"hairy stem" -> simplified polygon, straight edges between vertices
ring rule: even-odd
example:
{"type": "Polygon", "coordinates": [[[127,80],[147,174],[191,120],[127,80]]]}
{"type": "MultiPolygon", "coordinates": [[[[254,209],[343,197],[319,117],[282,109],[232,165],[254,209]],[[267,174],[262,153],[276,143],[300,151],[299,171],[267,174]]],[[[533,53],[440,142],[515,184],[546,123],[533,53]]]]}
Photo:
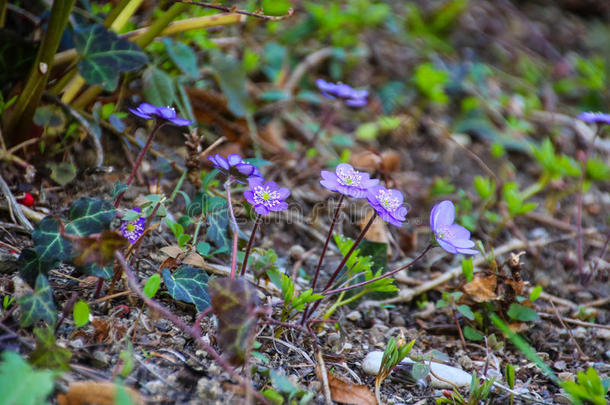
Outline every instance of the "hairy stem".
{"type": "Polygon", "coordinates": [[[232,229],[232,254],[231,269],[230,278],[234,279],[235,274],[237,265],[238,241],[238,236],[239,230],[235,216],[233,208],[230,187],[233,180],[231,175],[227,180],[224,185],[227,195],[226,197],[231,221],[232,229]]]}
{"type": "MultiPolygon", "coordinates": [[[[126,182],[126,186],[129,186],[133,180],[139,168],[146,153],[149,148],[156,133],[165,123],[163,122],[157,122],[154,128],[151,132],[144,146],[140,152],[135,163],[133,168],[126,182]]],[[[126,189],[117,196],[114,205],[115,209],[118,207],[126,191],[126,189]]]]}
{"type": "MultiPolygon", "coordinates": [[[[320,255],[319,261],[317,265],[312,283],[312,289],[314,292],[316,287],[320,271],[323,261],[325,255],[336,223],[339,215],[340,211],[345,195],[341,194],[332,220],[324,246],[320,255]]],[[[307,305],[303,313],[301,321],[301,325],[305,324],[306,319],[306,315],[309,309],[309,305],[307,305]]]]}
{"type": "Polygon", "coordinates": [[[242,264],[240,276],[241,274],[242,278],[245,274],[245,272],[247,265],[248,258],[250,253],[253,241],[254,240],[257,229],[262,219],[262,215],[258,214],[253,228],[246,248],[244,259],[242,264]]]}
{"type": "MultiPolygon", "coordinates": [[[[376,218],[377,218],[377,212],[375,211],[374,215],[372,215],[370,219],[352,246],[334,272],[324,288],[322,292],[323,296],[328,294],[323,293],[328,290],[335,280],[359,244],[366,234],[376,218]]],[[[317,300],[313,305],[310,311],[305,315],[305,319],[308,319],[315,311],[319,306],[322,300],[317,300]]]]}

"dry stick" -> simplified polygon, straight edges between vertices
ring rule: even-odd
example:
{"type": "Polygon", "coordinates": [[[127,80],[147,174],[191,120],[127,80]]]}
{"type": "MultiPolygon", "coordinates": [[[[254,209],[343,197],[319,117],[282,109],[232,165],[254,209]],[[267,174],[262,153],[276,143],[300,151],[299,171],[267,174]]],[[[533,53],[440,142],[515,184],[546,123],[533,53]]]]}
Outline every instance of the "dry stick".
{"type": "Polygon", "coordinates": [[[303,75],[310,69],[321,63],[332,55],[335,49],[331,47],[327,47],[318,50],[308,55],[293,71],[283,86],[283,90],[288,94],[292,94],[298,85],[303,75]]]}
{"type": "MultiPolygon", "coordinates": [[[[121,253],[116,250],[115,257],[123,269],[131,289],[144,301],[146,305],[154,309],[172,322],[185,333],[191,336],[197,343],[204,350],[232,377],[236,379],[246,390],[252,389],[251,384],[238,374],[233,367],[228,364],[218,353],[214,348],[203,341],[192,328],[187,325],[182,319],[162,305],[146,296],[143,292],[131,268],[121,253]]],[[[271,405],[269,401],[258,392],[254,390],[253,394],[259,401],[267,405],[271,405]]]]}
{"type": "Polygon", "coordinates": [[[323,392],[325,397],[326,405],[332,405],[332,399],[329,382],[328,380],[328,376],[323,357],[321,350],[319,348],[316,352],[316,356],[318,361],[318,367],[320,378],[322,381],[323,392]]]}
{"type": "Polygon", "coordinates": [[[280,16],[269,16],[262,14],[262,9],[258,10],[261,12],[249,12],[244,10],[240,10],[235,7],[224,7],[217,4],[208,3],[193,1],[188,1],[174,0],[176,3],[191,4],[214,9],[230,13],[234,13],[262,19],[267,20],[273,21],[277,21],[285,19],[292,16],[294,14],[294,10],[292,8],[288,9],[287,14],[280,16]]]}
{"type": "MultiPolygon", "coordinates": [[[[340,211],[345,195],[341,194],[340,198],[337,204],[335,211],[328,233],[327,237],[320,256],[318,264],[315,271],[314,276],[311,287],[313,292],[315,291],[319,274],[329,243],[331,237],[339,215],[340,211]]],[[[307,305],[303,313],[301,321],[301,325],[305,324],[307,314],[309,310],[309,305],[307,305]]]]}
{"type": "Polygon", "coordinates": [[[2,176],[0,174],[0,188],[2,191],[8,202],[9,211],[15,214],[20,225],[24,227],[27,231],[31,232],[35,229],[24,214],[21,208],[20,204],[18,204],[9,187],[2,176]]]}
{"type": "Polygon", "coordinates": [[[562,326],[566,329],[571,339],[575,345],[581,357],[581,360],[589,360],[588,356],[584,353],[576,340],[573,335],[572,331],[563,321],[555,305],[551,302],[551,305],[554,311],[557,318],[560,322],[562,326]]]}
{"type": "MultiPolygon", "coordinates": [[[[326,290],[328,290],[335,280],[359,244],[362,240],[377,217],[377,213],[376,210],[366,225],[363,229],[358,237],[352,246],[334,272],[331,277],[322,291],[323,295],[326,290]]],[[[315,311],[321,303],[321,300],[316,301],[311,309],[307,314],[306,319],[310,317],[315,311]]]]}
{"type": "Polygon", "coordinates": [[[240,276],[244,277],[248,259],[256,232],[257,229],[262,219],[262,215],[258,214],[249,239],[246,249],[244,258],[241,269],[240,276]]]}
{"type": "MultiPolygon", "coordinates": [[[[462,267],[459,265],[452,268],[439,277],[424,283],[413,289],[405,289],[400,291],[398,296],[387,300],[379,301],[371,301],[370,304],[377,306],[399,303],[409,302],[418,296],[441,285],[462,274],[462,267]]],[[[516,239],[514,239],[494,250],[494,256],[502,255],[514,250],[526,248],[535,248],[545,246],[549,244],[566,240],[573,239],[574,235],[572,234],[553,239],[547,238],[535,241],[528,244],[526,242],[516,239]]],[[[480,256],[473,259],[473,266],[477,267],[485,263],[487,258],[480,256]]],[[[583,234],[585,235],[597,233],[597,230],[592,228],[584,231],[583,234]]]]}
{"type": "MultiPolygon", "coordinates": [[[[606,325],[589,322],[582,321],[580,320],[562,317],[561,320],[566,323],[570,323],[576,325],[584,327],[610,330],[610,325],[606,325]]],[[[541,318],[551,319],[555,319],[556,315],[538,311],[541,318]]]]}

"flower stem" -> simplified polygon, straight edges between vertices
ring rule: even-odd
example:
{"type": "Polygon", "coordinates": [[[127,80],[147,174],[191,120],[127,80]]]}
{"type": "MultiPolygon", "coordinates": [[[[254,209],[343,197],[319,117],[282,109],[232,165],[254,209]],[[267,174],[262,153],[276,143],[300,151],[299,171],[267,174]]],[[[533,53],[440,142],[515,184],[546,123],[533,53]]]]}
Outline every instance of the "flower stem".
{"type": "MultiPolygon", "coordinates": [[[[331,277],[322,291],[322,294],[326,295],[324,292],[329,289],[349,259],[352,254],[366,234],[376,218],[377,218],[377,212],[375,211],[374,215],[372,215],[370,219],[352,246],[334,272],[331,277]]],[[[322,300],[317,300],[313,305],[310,311],[305,315],[304,314],[304,319],[307,319],[313,314],[320,304],[322,300]]]]}
{"type": "Polygon", "coordinates": [[[234,280],[237,264],[238,240],[238,234],[239,230],[235,216],[232,203],[230,187],[231,183],[233,179],[230,175],[224,185],[227,195],[226,197],[231,221],[232,225],[233,238],[232,243],[232,257],[230,278],[234,280]]]}
{"type": "Polygon", "coordinates": [[[434,245],[431,243],[417,257],[410,262],[398,268],[374,278],[366,281],[345,287],[332,290],[324,291],[321,294],[328,296],[338,293],[361,287],[391,276],[411,266],[423,258],[424,256],[434,245]]]}
{"type": "Polygon", "coordinates": [[[241,274],[242,278],[245,274],[245,272],[249,255],[251,250],[252,244],[258,227],[262,219],[262,215],[258,214],[256,221],[253,228],[246,248],[244,259],[242,264],[240,276],[241,274]]]}
{"type": "MultiPolygon", "coordinates": [[[[131,173],[126,182],[126,186],[129,186],[133,180],[139,168],[146,153],[149,148],[156,133],[166,122],[157,122],[154,128],[151,132],[144,146],[140,152],[135,163],[131,173]]],[[[118,207],[126,191],[126,189],[117,196],[114,205],[115,209],[118,207]]]]}
{"type": "MultiPolygon", "coordinates": [[[[341,194],[329,229],[328,234],[317,265],[312,283],[312,290],[316,291],[315,290],[320,271],[329,243],[331,237],[336,223],[338,218],[339,214],[345,195],[341,194]]],[[[306,320],[306,315],[309,309],[309,305],[308,304],[304,311],[302,316],[301,325],[303,325],[306,320]]]]}

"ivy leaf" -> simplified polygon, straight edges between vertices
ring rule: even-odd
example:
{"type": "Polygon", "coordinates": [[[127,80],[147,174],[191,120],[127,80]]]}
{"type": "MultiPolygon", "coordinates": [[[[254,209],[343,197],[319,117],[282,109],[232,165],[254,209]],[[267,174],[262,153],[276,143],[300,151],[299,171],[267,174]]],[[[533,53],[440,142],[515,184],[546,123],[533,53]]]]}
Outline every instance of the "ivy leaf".
{"type": "Polygon", "coordinates": [[[36,280],[34,291],[18,299],[18,303],[21,311],[21,326],[26,327],[39,320],[43,320],[53,326],[57,319],[57,312],[53,301],[53,297],[51,289],[45,276],[40,273],[36,280]]]}
{"type": "Polygon", "coordinates": [[[76,167],[72,163],[66,162],[62,162],[58,164],[51,162],[46,165],[51,171],[50,178],[63,187],[73,181],[77,174],[76,167]]]}
{"type": "Polygon", "coordinates": [[[19,268],[20,277],[31,286],[34,286],[38,275],[42,274],[46,276],[51,269],[57,266],[58,262],[57,260],[49,261],[42,261],[35,250],[30,248],[25,248],[20,255],[17,264],[19,268]]]}
{"type": "Polygon", "coordinates": [[[70,366],[69,361],[72,356],[71,351],[58,345],[52,328],[35,328],[34,333],[36,336],[36,347],[29,357],[29,363],[36,367],[52,369],[59,371],[70,371],[70,366]]]}
{"type": "Polygon", "coordinates": [[[215,73],[216,78],[223,93],[227,97],[229,110],[237,117],[243,117],[247,114],[247,110],[250,103],[250,100],[245,86],[246,82],[246,73],[242,63],[223,53],[219,52],[213,52],[211,58],[211,66],[215,73]]]}
{"type": "Polygon", "coordinates": [[[60,236],[59,229],[59,221],[55,218],[51,216],[47,216],[42,220],[34,231],[32,237],[34,244],[34,249],[40,260],[47,262],[53,262],[58,260],[63,261],[69,259],[71,252],[71,243],[60,236]]]}
{"type": "Polygon", "coordinates": [[[71,207],[69,215],[70,222],[65,227],[66,232],[78,236],[86,236],[97,233],[100,233],[109,228],[111,222],[114,218],[116,214],[116,210],[111,202],[106,200],[87,198],[83,198],[74,202],[71,207]]]}
{"type": "Polygon", "coordinates": [[[56,373],[52,371],[46,370],[36,371],[17,353],[10,351],[3,351],[0,363],[0,388],[3,403],[11,404],[30,405],[37,405],[45,403],[46,398],[50,395],[53,390],[56,373]]]}
{"type": "Polygon", "coordinates": [[[120,37],[100,24],[94,25],[75,30],[74,37],[75,48],[81,56],[77,66],[80,73],[87,83],[94,85],[101,85],[105,90],[112,91],[116,88],[120,73],[136,70],[148,63],[148,57],[135,43],[120,37]]]}
{"type": "Polygon", "coordinates": [[[97,263],[90,263],[89,264],[76,268],[83,273],[88,275],[102,278],[106,280],[110,280],[114,274],[113,268],[113,264],[104,267],[100,267],[97,263]]]}
{"type": "Polygon", "coordinates": [[[208,292],[208,283],[209,277],[205,271],[189,266],[181,266],[172,274],[169,269],[163,269],[162,273],[164,282],[170,294],[174,299],[194,304],[199,313],[210,306],[210,298],[208,292]]]}
{"type": "Polygon", "coordinates": [[[216,253],[221,252],[228,251],[229,243],[229,238],[227,232],[227,228],[229,223],[228,214],[228,208],[227,201],[223,198],[215,196],[210,198],[206,218],[208,222],[207,237],[210,240],[215,243],[218,249],[216,253]]]}
{"type": "Polygon", "coordinates": [[[233,365],[240,365],[244,364],[246,353],[253,343],[256,332],[257,319],[254,312],[258,304],[258,299],[255,288],[244,279],[214,278],[208,285],[213,311],[218,319],[218,333],[217,340],[222,347],[233,365]]]}

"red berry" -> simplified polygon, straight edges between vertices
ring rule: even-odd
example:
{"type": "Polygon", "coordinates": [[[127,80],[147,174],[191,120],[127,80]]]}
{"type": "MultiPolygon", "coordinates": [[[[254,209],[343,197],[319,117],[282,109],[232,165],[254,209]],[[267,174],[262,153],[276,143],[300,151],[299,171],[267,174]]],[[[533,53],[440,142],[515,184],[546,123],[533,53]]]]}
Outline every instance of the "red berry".
{"type": "Polygon", "coordinates": [[[25,195],[21,198],[19,202],[23,205],[27,207],[33,207],[35,202],[34,197],[29,193],[25,193],[25,195]]]}

